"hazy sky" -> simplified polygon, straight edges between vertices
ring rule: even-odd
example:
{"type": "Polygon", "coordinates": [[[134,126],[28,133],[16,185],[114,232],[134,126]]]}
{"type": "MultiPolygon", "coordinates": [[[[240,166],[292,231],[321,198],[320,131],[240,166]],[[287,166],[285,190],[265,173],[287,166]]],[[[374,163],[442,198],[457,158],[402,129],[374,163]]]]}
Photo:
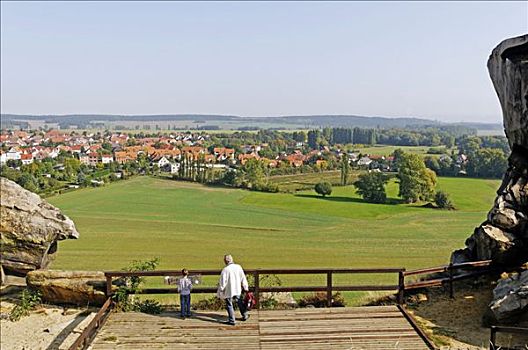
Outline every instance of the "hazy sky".
{"type": "Polygon", "coordinates": [[[528,2],[324,2],[81,2],[1,2],[1,113],[38,114],[99,113],[119,114],[204,113],[255,116],[317,114],[349,114],[375,116],[414,116],[449,121],[501,121],[500,107],[487,73],[486,64],[490,52],[502,39],[528,33],[528,2]]]}

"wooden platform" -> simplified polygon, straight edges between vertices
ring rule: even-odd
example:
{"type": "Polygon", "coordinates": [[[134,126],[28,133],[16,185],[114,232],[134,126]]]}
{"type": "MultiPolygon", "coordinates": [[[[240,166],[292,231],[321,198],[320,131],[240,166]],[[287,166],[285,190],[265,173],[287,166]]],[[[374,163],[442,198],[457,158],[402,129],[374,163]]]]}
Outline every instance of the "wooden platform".
{"type": "Polygon", "coordinates": [[[183,320],[179,318],[177,313],[164,313],[160,315],[150,315],[138,313],[113,313],[92,343],[92,350],[119,349],[278,349],[349,349],[429,349],[396,306],[374,306],[368,307],[318,309],[304,309],[269,311],[253,311],[249,320],[245,322],[238,321],[236,326],[223,325],[219,322],[227,320],[225,312],[214,311],[210,312],[198,311],[191,318],[183,320]]]}

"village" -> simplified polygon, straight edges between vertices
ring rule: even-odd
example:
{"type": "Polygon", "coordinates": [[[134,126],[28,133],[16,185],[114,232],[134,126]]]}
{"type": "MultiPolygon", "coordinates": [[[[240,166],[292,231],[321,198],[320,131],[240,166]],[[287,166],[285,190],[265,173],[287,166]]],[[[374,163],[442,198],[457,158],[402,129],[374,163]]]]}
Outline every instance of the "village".
{"type": "MultiPolygon", "coordinates": [[[[52,160],[63,154],[78,159],[81,164],[92,167],[103,166],[111,163],[124,164],[128,162],[137,162],[139,157],[145,156],[151,166],[155,166],[162,172],[177,174],[183,159],[194,161],[201,160],[208,167],[218,169],[229,169],[244,164],[251,159],[261,160],[269,169],[284,167],[299,168],[308,165],[320,170],[328,169],[331,158],[340,159],[345,153],[339,147],[331,147],[325,146],[320,149],[310,149],[305,142],[292,143],[290,152],[278,152],[275,157],[264,157],[260,152],[270,146],[266,143],[243,145],[237,152],[235,148],[221,147],[211,143],[209,134],[184,132],[150,137],[137,137],[123,133],[92,134],[85,132],[81,133],[52,130],[44,132],[32,131],[3,131],[0,135],[0,164],[16,168],[20,165],[27,165],[37,161],[52,160]]],[[[390,171],[393,157],[380,155],[350,152],[346,153],[350,163],[365,169],[378,169],[382,171],[390,171]]]]}

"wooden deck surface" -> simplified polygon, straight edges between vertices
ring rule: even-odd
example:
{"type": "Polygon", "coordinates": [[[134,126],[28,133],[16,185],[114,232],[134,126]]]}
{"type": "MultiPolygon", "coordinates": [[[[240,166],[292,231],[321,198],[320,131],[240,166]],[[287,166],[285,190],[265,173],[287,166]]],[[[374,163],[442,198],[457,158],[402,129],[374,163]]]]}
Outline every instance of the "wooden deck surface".
{"type": "Polygon", "coordinates": [[[429,349],[396,306],[373,306],[365,307],[318,309],[303,309],[268,311],[260,310],[253,310],[250,318],[247,322],[238,321],[236,326],[223,325],[219,322],[227,320],[225,311],[195,311],[192,318],[181,320],[176,313],[164,313],[160,315],[150,315],[138,313],[113,313],[92,343],[92,350],[121,349],[287,349],[346,349],[350,350],[369,349],[429,349]]]}

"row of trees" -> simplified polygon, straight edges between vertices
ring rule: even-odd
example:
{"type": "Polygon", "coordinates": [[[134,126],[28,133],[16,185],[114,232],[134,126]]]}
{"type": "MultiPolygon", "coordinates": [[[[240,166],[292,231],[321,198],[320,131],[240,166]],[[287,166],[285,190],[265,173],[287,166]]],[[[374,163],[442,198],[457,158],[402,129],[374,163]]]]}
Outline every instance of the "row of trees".
{"type": "MultiPolygon", "coordinates": [[[[414,203],[420,201],[434,201],[438,207],[445,208],[455,208],[446,192],[436,191],[437,178],[435,173],[426,167],[422,159],[418,155],[399,152],[395,161],[397,163],[398,171],[397,177],[399,186],[399,195],[405,203],[414,203]]],[[[390,177],[380,172],[369,172],[359,176],[358,180],[354,183],[357,193],[363,197],[366,201],[374,203],[385,203],[387,199],[386,190],[386,185],[390,179],[390,177]]]]}

